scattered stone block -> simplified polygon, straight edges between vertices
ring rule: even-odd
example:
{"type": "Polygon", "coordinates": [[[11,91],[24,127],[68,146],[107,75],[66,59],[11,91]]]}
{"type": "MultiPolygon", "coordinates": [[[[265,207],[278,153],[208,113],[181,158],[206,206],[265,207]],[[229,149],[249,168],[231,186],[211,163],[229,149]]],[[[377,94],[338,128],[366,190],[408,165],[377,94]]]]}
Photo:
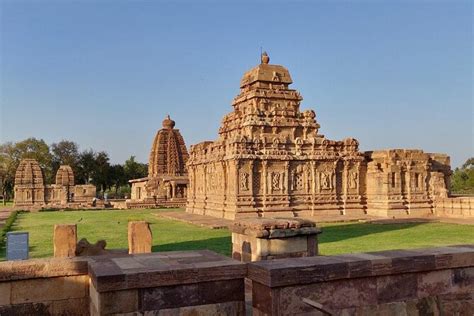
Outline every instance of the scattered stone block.
{"type": "Polygon", "coordinates": [[[245,262],[274,259],[278,258],[314,256],[318,254],[317,244],[317,235],[321,232],[314,222],[308,220],[292,218],[259,218],[255,219],[245,219],[235,222],[231,228],[232,232],[233,258],[240,261],[245,262]]]}
{"type": "Polygon", "coordinates": [[[129,252],[130,254],[143,253],[151,253],[152,241],[152,233],[148,223],[144,221],[133,221],[128,223],[128,238],[129,252]]]}
{"type": "Polygon", "coordinates": [[[54,245],[54,257],[74,257],[76,252],[77,236],[77,225],[73,224],[74,225],[54,225],[54,239],[53,241],[54,245]]]}

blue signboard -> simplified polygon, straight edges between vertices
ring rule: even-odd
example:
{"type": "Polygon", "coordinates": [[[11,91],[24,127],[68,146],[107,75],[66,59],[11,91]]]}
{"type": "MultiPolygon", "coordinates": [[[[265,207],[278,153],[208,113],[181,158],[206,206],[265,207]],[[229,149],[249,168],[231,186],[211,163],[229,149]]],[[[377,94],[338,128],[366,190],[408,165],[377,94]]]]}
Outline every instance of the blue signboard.
{"type": "Polygon", "coordinates": [[[7,260],[24,260],[28,259],[29,253],[29,232],[8,232],[6,235],[7,239],[6,248],[7,256],[7,260]]]}

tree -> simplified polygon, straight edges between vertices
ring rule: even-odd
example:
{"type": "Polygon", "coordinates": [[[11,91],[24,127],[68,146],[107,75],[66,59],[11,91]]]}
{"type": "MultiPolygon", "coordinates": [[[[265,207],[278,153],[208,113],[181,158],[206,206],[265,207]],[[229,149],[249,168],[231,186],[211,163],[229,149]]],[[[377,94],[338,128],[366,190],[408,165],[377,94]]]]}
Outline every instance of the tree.
{"type": "Polygon", "coordinates": [[[116,197],[120,187],[127,184],[127,180],[123,166],[119,164],[116,164],[109,167],[109,190],[113,187],[114,187],[115,195],[116,197]]]}
{"type": "Polygon", "coordinates": [[[452,193],[463,194],[474,194],[474,157],[468,159],[460,168],[456,168],[452,176],[451,189],[452,193]]]}
{"type": "Polygon", "coordinates": [[[14,143],[8,142],[0,145],[0,182],[1,194],[4,199],[4,205],[7,200],[11,199],[13,195],[14,180],[17,166],[18,166],[17,162],[13,159],[12,155],[14,146],[14,143]]]}
{"type": "Polygon", "coordinates": [[[62,140],[58,143],[54,143],[51,145],[52,161],[52,165],[53,171],[56,171],[60,165],[70,165],[76,175],[78,169],[78,165],[80,156],[79,151],[79,147],[76,142],[66,140],[62,140]]]}
{"type": "Polygon", "coordinates": [[[95,169],[92,175],[92,182],[104,193],[109,186],[109,173],[110,169],[109,158],[107,152],[102,151],[95,154],[95,169]]]}
{"type": "Polygon", "coordinates": [[[76,182],[79,184],[88,184],[92,181],[92,177],[94,173],[96,168],[95,153],[91,148],[81,153],[79,156],[77,167],[76,182]]]}
{"type": "Polygon", "coordinates": [[[127,180],[142,178],[147,176],[148,174],[148,165],[146,164],[140,163],[135,161],[135,156],[131,156],[128,160],[125,161],[124,167],[125,175],[127,180]]]}
{"type": "Polygon", "coordinates": [[[14,161],[15,165],[15,170],[22,159],[30,158],[36,160],[39,164],[43,171],[46,183],[51,183],[54,177],[52,167],[52,156],[50,152],[49,147],[43,139],[29,138],[17,143],[13,146],[10,154],[10,158],[14,161]]]}

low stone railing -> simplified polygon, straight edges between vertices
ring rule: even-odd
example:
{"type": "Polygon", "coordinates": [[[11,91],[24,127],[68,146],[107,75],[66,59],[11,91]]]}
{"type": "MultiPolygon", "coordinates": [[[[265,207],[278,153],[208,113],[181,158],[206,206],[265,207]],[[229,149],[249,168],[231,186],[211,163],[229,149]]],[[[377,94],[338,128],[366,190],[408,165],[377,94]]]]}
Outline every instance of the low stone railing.
{"type": "Polygon", "coordinates": [[[474,219],[474,196],[458,196],[460,197],[437,198],[434,204],[435,214],[441,217],[464,218],[470,218],[474,219]]]}
{"type": "Polygon", "coordinates": [[[255,262],[248,264],[248,278],[252,280],[252,293],[253,315],[292,315],[317,313],[323,315],[471,315],[474,310],[474,245],[411,250],[400,250],[332,256],[320,256],[255,262]]]}

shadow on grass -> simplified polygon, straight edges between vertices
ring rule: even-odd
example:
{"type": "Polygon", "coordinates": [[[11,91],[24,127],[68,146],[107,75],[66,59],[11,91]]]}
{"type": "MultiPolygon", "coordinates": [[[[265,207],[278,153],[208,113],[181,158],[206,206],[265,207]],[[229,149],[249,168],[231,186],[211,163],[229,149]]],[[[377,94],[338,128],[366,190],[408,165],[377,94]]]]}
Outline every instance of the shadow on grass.
{"type": "Polygon", "coordinates": [[[415,227],[426,223],[416,223],[394,224],[382,224],[360,223],[354,224],[346,224],[326,226],[321,227],[323,233],[318,236],[319,243],[325,243],[336,242],[350,239],[364,236],[392,231],[407,229],[415,227]]]}
{"type": "Polygon", "coordinates": [[[231,236],[226,236],[224,237],[220,237],[198,240],[193,240],[181,242],[165,244],[163,245],[156,245],[152,247],[152,252],[174,251],[181,250],[200,250],[207,249],[227,256],[231,256],[231,236]]]}

